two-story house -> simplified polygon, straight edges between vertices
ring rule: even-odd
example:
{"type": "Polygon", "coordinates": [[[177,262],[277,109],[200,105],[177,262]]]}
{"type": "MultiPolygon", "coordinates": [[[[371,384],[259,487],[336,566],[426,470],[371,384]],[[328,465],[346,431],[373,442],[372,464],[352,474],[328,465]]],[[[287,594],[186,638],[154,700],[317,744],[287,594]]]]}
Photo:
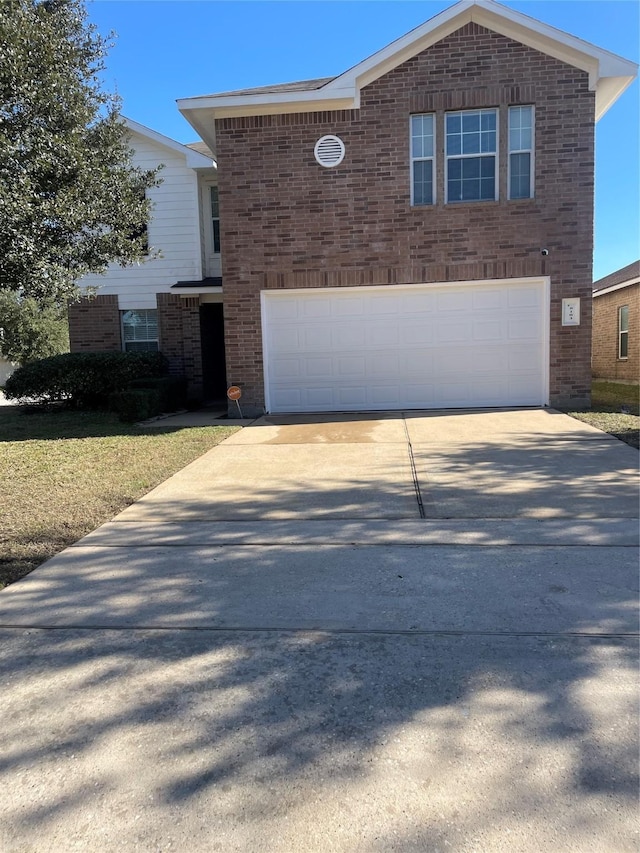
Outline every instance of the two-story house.
{"type": "MultiPolygon", "coordinates": [[[[244,412],[297,412],[539,405],[578,406],[589,403],[595,124],[635,78],[637,65],[489,0],[463,0],[339,76],[179,100],[178,107],[214,154],[218,167],[221,261],[227,382],[242,386],[244,412]]],[[[180,302],[182,314],[194,314],[181,331],[195,351],[198,330],[205,348],[208,331],[195,315],[208,296],[201,290],[180,302]]],[[[158,304],[160,348],[169,351],[179,335],[168,320],[162,326],[160,294],[158,304]]],[[[194,369],[183,355],[183,369],[194,369]]]]}
{"type": "Polygon", "coordinates": [[[85,276],[79,284],[93,292],[91,298],[69,305],[70,349],[75,352],[109,350],[161,350],[168,358],[174,373],[188,375],[192,397],[198,398],[224,398],[226,386],[221,276],[220,231],[216,162],[211,151],[201,142],[185,146],[134,121],[123,118],[129,130],[133,164],[147,170],[161,166],[159,185],[147,191],[154,208],[147,228],[147,240],[150,250],[149,258],[141,264],[123,267],[111,265],[106,274],[85,276]]]}

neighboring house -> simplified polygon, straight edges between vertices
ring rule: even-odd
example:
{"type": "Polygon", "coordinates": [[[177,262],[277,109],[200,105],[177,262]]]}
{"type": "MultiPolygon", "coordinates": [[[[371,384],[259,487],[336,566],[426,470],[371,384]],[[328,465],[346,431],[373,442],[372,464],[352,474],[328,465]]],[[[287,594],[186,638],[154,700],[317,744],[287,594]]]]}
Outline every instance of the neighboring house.
{"type": "Polygon", "coordinates": [[[595,282],[593,286],[592,363],[593,377],[612,380],[621,380],[637,384],[640,379],[640,260],[629,265],[595,282]]]}
{"type": "MultiPolygon", "coordinates": [[[[595,123],[627,88],[637,73],[637,65],[496,3],[462,1],[339,76],[185,99],[177,105],[215,156],[219,171],[220,228],[227,381],[242,387],[244,412],[373,410],[524,405],[585,406],[590,400],[591,302],[595,123]]],[[[159,345],[195,382],[206,382],[207,366],[198,367],[192,354],[210,338],[196,313],[207,297],[204,287],[190,295],[181,333],[192,355],[176,358],[179,325],[162,319],[164,302],[175,289],[158,294],[159,345]]]]}
{"type": "Polygon", "coordinates": [[[96,296],[70,306],[70,347],[72,352],[107,350],[162,350],[169,359],[173,371],[189,376],[191,394],[197,398],[224,398],[226,385],[222,304],[221,271],[216,164],[211,152],[203,142],[185,146],[129,119],[123,119],[129,128],[134,164],[144,168],[154,168],[161,164],[160,185],[146,191],[153,204],[153,213],[147,229],[148,246],[160,254],[138,265],[123,267],[111,265],[105,275],[89,275],[79,285],[96,289],[96,296]]]}
{"type": "Polygon", "coordinates": [[[4,358],[0,357],[0,388],[3,386],[9,377],[19,365],[4,358]]]}

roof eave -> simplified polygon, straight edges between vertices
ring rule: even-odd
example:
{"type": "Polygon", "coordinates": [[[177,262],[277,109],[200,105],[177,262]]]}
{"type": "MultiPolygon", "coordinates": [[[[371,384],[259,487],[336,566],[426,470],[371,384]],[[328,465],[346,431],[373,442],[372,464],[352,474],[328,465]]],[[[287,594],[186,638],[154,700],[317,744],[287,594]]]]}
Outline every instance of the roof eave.
{"type": "Polygon", "coordinates": [[[313,90],[230,96],[209,96],[181,99],[177,103],[180,111],[209,145],[214,131],[212,126],[216,118],[358,108],[362,88],[471,21],[585,71],[589,76],[589,86],[596,94],[595,116],[597,122],[635,79],[639,68],[636,64],[513,10],[491,0],[462,0],[319,88],[313,90]],[[202,121],[206,114],[211,124],[202,121]]]}
{"type": "Polygon", "coordinates": [[[163,147],[176,152],[184,156],[188,167],[195,169],[212,168],[216,168],[216,162],[212,159],[158,132],[124,116],[120,116],[123,122],[131,132],[136,133],[150,140],[163,147]]]}

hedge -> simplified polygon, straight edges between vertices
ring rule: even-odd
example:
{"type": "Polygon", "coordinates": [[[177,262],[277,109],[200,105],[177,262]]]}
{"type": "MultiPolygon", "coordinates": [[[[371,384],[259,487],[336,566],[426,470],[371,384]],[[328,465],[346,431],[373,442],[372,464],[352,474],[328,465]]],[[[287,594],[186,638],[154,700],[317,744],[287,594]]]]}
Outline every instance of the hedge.
{"type": "Polygon", "coordinates": [[[160,394],[157,388],[136,388],[112,393],[109,398],[109,409],[118,414],[120,420],[124,422],[134,422],[144,420],[159,414],[162,410],[160,403],[160,394]]]}
{"type": "Polygon", "coordinates": [[[166,358],[159,352],[92,352],[88,353],[66,353],[26,364],[18,369],[8,378],[4,388],[5,395],[10,399],[44,402],[64,401],[78,408],[106,408],[111,394],[125,390],[131,382],[138,379],[165,376],[169,370],[166,358]]]}

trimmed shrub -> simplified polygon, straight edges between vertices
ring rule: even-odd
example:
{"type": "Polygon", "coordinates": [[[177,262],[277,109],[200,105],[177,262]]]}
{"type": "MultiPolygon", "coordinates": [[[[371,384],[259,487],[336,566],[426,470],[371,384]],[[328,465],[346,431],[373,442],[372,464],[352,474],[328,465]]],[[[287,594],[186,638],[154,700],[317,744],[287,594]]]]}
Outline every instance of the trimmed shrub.
{"type": "Polygon", "coordinates": [[[124,422],[134,422],[144,420],[159,414],[162,410],[160,406],[160,394],[157,388],[134,388],[112,393],[109,398],[109,409],[118,414],[120,420],[124,422]]]}
{"type": "Polygon", "coordinates": [[[146,377],[134,380],[128,384],[129,389],[156,389],[159,395],[159,404],[160,412],[173,412],[179,409],[185,408],[187,403],[187,381],[186,377],[165,376],[160,377],[146,377]]]}
{"type": "Polygon", "coordinates": [[[113,352],[67,353],[26,364],[16,370],[7,380],[4,393],[9,399],[28,400],[43,402],[65,401],[78,408],[106,408],[111,393],[125,390],[131,382],[139,378],[164,376],[168,371],[168,363],[164,356],[157,352],[113,352]]]}

